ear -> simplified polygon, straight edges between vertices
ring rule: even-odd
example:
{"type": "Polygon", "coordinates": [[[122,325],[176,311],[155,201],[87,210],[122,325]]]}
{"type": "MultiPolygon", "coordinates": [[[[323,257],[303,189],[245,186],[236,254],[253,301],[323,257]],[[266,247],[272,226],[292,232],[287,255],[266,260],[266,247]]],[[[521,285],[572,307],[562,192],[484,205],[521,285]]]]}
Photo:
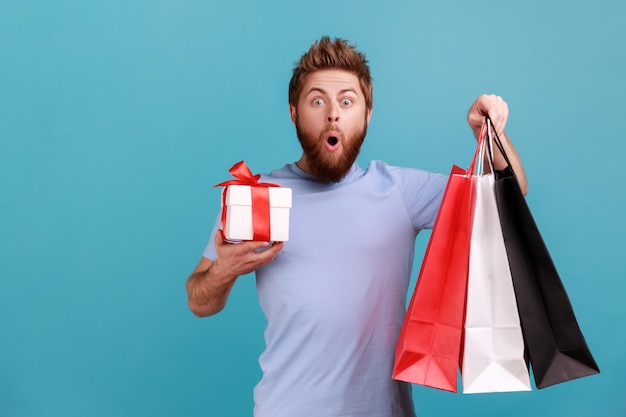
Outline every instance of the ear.
{"type": "Polygon", "coordinates": [[[290,116],[293,124],[297,123],[296,122],[296,117],[297,113],[296,108],[294,105],[290,104],[289,106],[290,116]]]}
{"type": "Polygon", "coordinates": [[[368,126],[371,118],[373,108],[371,107],[367,110],[366,117],[366,122],[368,126]]]}

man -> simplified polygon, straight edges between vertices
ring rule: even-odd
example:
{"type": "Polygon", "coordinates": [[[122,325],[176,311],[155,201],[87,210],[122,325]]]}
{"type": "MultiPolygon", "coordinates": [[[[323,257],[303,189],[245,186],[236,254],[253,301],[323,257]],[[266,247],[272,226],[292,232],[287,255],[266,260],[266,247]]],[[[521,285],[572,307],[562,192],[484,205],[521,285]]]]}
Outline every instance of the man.
{"type": "MultiPolygon", "coordinates": [[[[265,334],[266,348],[259,360],[264,375],[254,391],[255,417],[336,416],[404,417],[415,416],[409,384],[391,379],[394,351],[403,317],[416,237],[419,231],[433,226],[448,176],[414,169],[393,167],[379,161],[371,162],[365,171],[355,163],[372,114],[372,81],[365,56],[344,40],[325,37],[312,45],[295,67],[289,86],[289,110],[304,152],[300,159],[262,177],[262,181],[277,183],[293,189],[293,205],[290,222],[290,239],[287,243],[249,242],[238,244],[225,243],[222,231],[215,226],[212,239],[199,263],[187,281],[189,307],[198,316],[213,315],[221,310],[237,277],[255,271],[260,304],[268,322],[265,334]]],[[[468,113],[469,126],[477,135],[486,114],[490,116],[498,129],[524,192],[527,184],[518,156],[504,133],[508,112],[507,104],[500,97],[483,95],[475,101],[468,113]]],[[[501,155],[496,155],[496,167],[504,167],[501,155]]]]}

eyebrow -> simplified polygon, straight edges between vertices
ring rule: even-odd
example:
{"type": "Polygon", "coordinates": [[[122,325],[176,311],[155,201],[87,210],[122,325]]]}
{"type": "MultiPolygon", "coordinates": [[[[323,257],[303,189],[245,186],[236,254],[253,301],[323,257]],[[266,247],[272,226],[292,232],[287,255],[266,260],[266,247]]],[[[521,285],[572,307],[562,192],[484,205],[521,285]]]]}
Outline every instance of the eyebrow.
{"type": "MultiPolygon", "coordinates": [[[[329,95],[327,91],[321,88],[317,87],[311,87],[306,93],[307,96],[314,92],[318,92],[325,95],[329,95]]],[[[338,91],[340,95],[349,92],[353,93],[358,96],[358,91],[354,88],[348,88],[344,89],[338,91]]]]}

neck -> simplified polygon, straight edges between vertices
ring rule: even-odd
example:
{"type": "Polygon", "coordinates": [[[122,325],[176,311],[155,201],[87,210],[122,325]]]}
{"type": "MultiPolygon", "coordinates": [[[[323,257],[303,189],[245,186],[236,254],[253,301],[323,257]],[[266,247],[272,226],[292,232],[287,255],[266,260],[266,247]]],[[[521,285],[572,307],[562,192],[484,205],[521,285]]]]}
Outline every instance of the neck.
{"type": "Polygon", "coordinates": [[[305,172],[310,173],[311,173],[308,166],[308,163],[304,154],[303,154],[299,160],[295,162],[295,165],[299,168],[305,172]]]}

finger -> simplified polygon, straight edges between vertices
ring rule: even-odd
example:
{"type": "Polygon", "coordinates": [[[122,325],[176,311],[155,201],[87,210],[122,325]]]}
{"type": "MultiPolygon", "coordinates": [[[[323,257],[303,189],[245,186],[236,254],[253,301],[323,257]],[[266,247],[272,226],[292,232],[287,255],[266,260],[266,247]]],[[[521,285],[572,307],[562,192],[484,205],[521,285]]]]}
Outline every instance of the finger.
{"type": "Polygon", "coordinates": [[[502,134],[504,132],[508,118],[508,107],[506,103],[503,99],[499,97],[498,105],[497,105],[494,116],[495,120],[495,127],[498,134],[502,134]]]}
{"type": "Polygon", "coordinates": [[[478,112],[484,115],[488,115],[498,133],[500,133],[504,130],[508,117],[508,106],[502,97],[492,94],[490,95],[483,95],[478,101],[478,112]]]}
{"type": "Polygon", "coordinates": [[[255,255],[258,256],[258,260],[264,264],[272,261],[284,246],[284,243],[280,242],[276,242],[270,247],[262,251],[256,252],[255,255]]]}
{"type": "Polygon", "coordinates": [[[485,116],[489,115],[495,96],[491,95],[483,94],[477,98],[471,107],[468,113],[468,121],[470,125],[475,131],[479,129],[482,125],[484,121],[485,116]]]}
{"type": "Polygon", "coordinates": [[[247,247],[245,248],[247,249],[255,251],[261,249],[266,248],[272,245],[272,242],[262,241],[249,241],[247,242],[246,243],[247,247]]]}
{"type": "Polygon", "coordinates": [[[215,239],[215,245],[216,247],[224,244],[224,237],[223,230],[219,229],[216,234],[215,239]]]}
{"type": "Polygon", "coordinates": [[[268,249],[269,252],[274,254],[274,256],[281,250],[282,250],[284,246],[284,242],[274,242],[274,243],[271,248],[268,249]]]}

